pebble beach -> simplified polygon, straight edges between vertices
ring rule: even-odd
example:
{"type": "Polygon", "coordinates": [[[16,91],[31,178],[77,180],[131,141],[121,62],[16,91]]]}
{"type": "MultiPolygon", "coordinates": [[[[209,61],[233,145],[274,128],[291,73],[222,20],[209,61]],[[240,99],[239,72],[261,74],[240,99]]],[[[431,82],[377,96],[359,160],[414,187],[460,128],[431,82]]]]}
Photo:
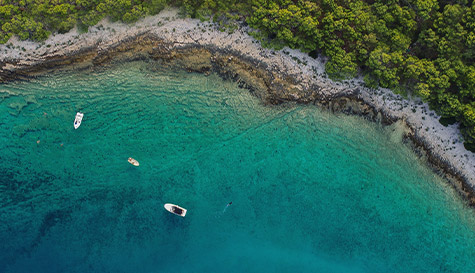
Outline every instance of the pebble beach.
{"type": "MultiPolygon", "coordinates": [[[[191,71],[207,72],[212,65],[220,65],[224,61],[230,63],[228,70],[233,68],[233,58],[242,59],[252,64],[259,64],[255,71],[238,71],[234,77],[256,90],[256,95],[268,102],[270,92],[273,102],[294,101],[302,103],[322,105],[331,110],[363,115],[377,122],[392,124],[397,138],[409,139],[418,153],[427,160],[434,169],[444,176],[473,204],[475,188],[475,154],[464,148],[461,135],[456,124],[447,126],[440,124],[438,115],[417,98],[410,100],[385,89],[370,89],[365,87],[361,78],[350,79],[340,82],[332,81],[324,73],[325,57],[320,57],[315,59],[300,51],[287,48],[276,50],[264,48],[249,34],[251,30],[244,26],[231,32],[220,30],[216,24],[178,16],[177,10],[168,9],[155,16],[147,17],[131,25],[104,20],[84,33],[79,33],[76,28],[67,33],[53,35],[44,42],[19,41],[15,36],[5,44],[0,46],[0,79],[5,80],[10,79],[4,75],[10,75],[14,78],[18,71],[27,71],[32,67],[37,67],[57,59],[62,59],[62,67],[69,56],[78,56],[82,54],[93,54],[92,61],[85,65],[96,65],[98,56],[104,59],[113,48],[114,54],[128,54],[130,46],[125,49],[120,46],[126,41],[135,40],[139,37],[147,37],[159,42],[160,46],[158,53],[154,53],[156,58],[162,58],[163,51],[173,57],[176,51],[191,49],[210,50],[212,56],[197,55],[193,58],[188,56],[187,62],[191,71]],[[268,81],[264,85],[255,79],[257,69],[268,76],[268,81]],[[213,52],[218,52],[227,58],[216,62],[213,52]]],[[[159,48],[155,45],[148,50],[159,48]]]]}

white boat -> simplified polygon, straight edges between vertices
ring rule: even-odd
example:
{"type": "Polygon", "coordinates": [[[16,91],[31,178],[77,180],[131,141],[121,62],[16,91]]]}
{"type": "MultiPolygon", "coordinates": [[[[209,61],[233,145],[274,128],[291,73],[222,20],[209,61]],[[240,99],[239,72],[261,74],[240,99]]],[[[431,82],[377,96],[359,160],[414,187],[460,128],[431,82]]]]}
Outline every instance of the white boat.
{"type": "Polygon", "coordinates": [[[180,216],[185,217],[187,210],[177,205],[172,204],[168,203],[164,205],[164,208],[169,211],[169,212],[180,216]]]}
{"type": "Polygon", "coordinates": [[[139,166],[139,162],[136,160],[130,157],[129,156],[128,161],[129,163],[135,166],[139,166]]]}
{"type": "Polygon", "coordinates": [[[81,124],[84,114],[79,112],[77,112],[74,122],[74,128],[77,129],[81,124]]]}

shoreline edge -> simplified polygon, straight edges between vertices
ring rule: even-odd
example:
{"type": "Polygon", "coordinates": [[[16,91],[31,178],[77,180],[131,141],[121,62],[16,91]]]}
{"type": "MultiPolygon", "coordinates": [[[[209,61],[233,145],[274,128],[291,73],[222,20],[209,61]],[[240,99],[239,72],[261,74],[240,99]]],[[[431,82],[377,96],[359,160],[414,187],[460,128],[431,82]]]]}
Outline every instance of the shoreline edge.
{"type": "Polygon", "coordinates": [[[421,101],[405,99],[387,89],[370,89],[365,87],[361,78],[353,79],[337,82],[328,79],[324,71],[325,58],[314,59],[299,51],[286,48],[278,51],[265,48],[247,33],[248,29],[243,27],[230,33],[220,31],[216,25],[194,19],[178,17],[177,10],[167,9],[157,15],[145,18],[132,25],[102,21],[85,33],[81,34],[75,29],[65,34],[56,34],[41,44],[29,41],[20,41],[13,37],[6,45],[0,45],[0,83],[18,79],[27,79],[56,69],[74,69],[98,66],[120,60],[154,59],[166,66],[179,67],[191,72],[209,73],[216,72],[224,78],[236,81],[239,85],[248,89],[265,103],[274,104],[293,102],[318,105],[331,111],[363,116],[369,120],[402,128],[404,142],[409,143],[418,156],[425,158],[434,171],[446,179],[472,207],[475,207],[475,154],[465,149],[461,140],[461,135],[456,124],[445,127],[438,122],[438,115],[421,101]]]}

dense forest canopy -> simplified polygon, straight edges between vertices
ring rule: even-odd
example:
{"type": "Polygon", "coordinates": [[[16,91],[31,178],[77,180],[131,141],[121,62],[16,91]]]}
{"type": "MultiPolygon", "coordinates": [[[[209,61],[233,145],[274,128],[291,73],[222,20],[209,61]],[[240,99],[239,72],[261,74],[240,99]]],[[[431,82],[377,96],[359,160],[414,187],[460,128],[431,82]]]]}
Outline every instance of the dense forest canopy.
{"type": "Polygon", "coordinates": [[[65,33],[76,25],[84,30],[106,17],[128,23],[150,14],[156,14],[167,5],[179,6],[189,16],[206,20],[211,19],[226,24],[237,19],[257,30],[253,35],[261,40],[265,45],[277,48],[287,46],[307,52],[312,56],[319,54],[327,55],[326,71],[334,79],[352,78],[359,73],[364,75],[366,84],[371,87],[387,87],[401,93],[420,97],[426,101],[441,115],[444,122],[459,121],[466,147],[475,152],[475,6],[473,1],[465,0],[439,1],[431,0],[240,0],[24,0],[0,0],[0,43],[6,43],[13,34],[21,39],[44,40],[53,32],[65,33]]]}

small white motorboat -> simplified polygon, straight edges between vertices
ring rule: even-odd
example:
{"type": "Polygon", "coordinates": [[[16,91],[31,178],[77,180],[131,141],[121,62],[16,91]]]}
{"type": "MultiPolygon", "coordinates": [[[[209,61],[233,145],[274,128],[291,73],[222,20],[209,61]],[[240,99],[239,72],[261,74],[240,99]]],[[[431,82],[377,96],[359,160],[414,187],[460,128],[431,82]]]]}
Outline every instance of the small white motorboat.
{"type": "Polygon", "coordinates": [[[179,216],[185,217],[187,210],[177,205],[172,204],[168,203],[164,205],[164,208],[169,211],[169,212],[179,216]]]}
{"type": "Polygon", "coordinates": [[[135,166],[139,166],[139,162],[136,160],[130,157],[129,156],[128,161],[129,163],[135,166]]]}
{"type": "Polygon", "coordinates": [[[77,112],[74,122],[74,128],[77,129],[81,124],[84,114],[79,112],[77,112]]]}

